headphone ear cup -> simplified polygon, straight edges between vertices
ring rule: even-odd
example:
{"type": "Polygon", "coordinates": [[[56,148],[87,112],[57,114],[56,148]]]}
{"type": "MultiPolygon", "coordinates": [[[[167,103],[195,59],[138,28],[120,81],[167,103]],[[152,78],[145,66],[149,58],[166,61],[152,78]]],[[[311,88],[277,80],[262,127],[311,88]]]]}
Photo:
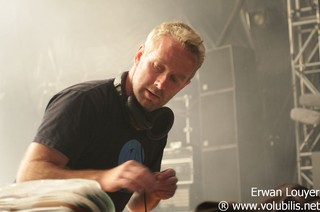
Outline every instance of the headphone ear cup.
{"type": "Polygon", "coordinates": [[[151,129],[147,132],[148,137],[151,139],[155,140],[159,140],[165,137],[168,133],[172,127],[174,122],[174,114],[172,110],[170,108],[166,107],[163,107],[155,111],[151,112],[151,114],[153,118],[153,125],[151,129]]]}
{"type": "Polygon", "coordinates": [[[153,120],[152,115],[141,106],[135,97],[135,96],[131,95],[133,96],[129,96],[126,102],[126,105],[132,126],[137,130],[149,130],[152,128],[153,124],[153,120]]]}

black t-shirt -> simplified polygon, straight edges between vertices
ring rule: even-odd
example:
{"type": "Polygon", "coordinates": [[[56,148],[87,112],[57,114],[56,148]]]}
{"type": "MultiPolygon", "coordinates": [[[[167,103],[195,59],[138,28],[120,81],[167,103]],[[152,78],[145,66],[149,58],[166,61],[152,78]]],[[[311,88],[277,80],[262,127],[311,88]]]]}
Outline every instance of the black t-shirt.
{"type": "MultiPolygon", "coordinates": [[[[147,137],[146,131],[136,131],[130,124],[123,100],[119,96],[113,84],[114,79],[104,80],[87,82],[75,85],[64,90],[54,96],[49,102],[42,121],[35,138],[35,142],[41,143],[57,150],[61,152],[69,158],[68,168],[73,169],[109,169],[115,167],[124,162],[133,159],[142,163],[148,167],[154,172],[159,171],[164,148],[166,144],[167,136],[160,140],[153,140],[147,137]]],[[[107,193],[112,199],[116,207],[116,211],[122,211],[132,194],[125,190],[121,190],[117,192],[107,193]]]]}

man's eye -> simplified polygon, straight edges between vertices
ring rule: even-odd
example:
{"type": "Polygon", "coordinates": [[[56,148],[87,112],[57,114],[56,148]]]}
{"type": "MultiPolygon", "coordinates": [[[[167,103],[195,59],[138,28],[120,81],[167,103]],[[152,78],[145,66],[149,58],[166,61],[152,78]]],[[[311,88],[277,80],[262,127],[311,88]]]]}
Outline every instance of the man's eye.
{"type": "Polygon", "coordinates": [[[162,70],[161,66],[160,66],[156,64],[154,64],[154,69],[157,71],[161,71],[162,70]]]}
{"type": "Polygon", "coordinates": [[[176,82],[177,82],[177,78],[174,76],[172,76],[170,77],[171,81],[176,82]]]}

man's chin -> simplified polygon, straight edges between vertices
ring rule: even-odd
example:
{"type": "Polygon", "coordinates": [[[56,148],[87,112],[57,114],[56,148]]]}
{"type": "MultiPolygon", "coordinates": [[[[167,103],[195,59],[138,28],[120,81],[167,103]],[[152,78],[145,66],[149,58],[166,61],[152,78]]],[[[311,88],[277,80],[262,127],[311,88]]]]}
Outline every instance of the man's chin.
{"type": "Polygon", "coordinates": [[[149,102],[142,104],[142,107],[146,110],[150,112],[151,112],[160,108],[161,108],[161,106],[157,106],[153,104],[152,104],[149,102]]]}
{"type": "Polygon", "coordinates": [[[155,110],[160,108],[161,107],[157,107],[148,105],[149,106],[143,106],[143,108],[149,112],[151,112],[155,110]]]}
{"type": "Polygon", "coordinates": [[[140,105],[146,110],[150,112],[151,112],[162,107],[163,105],[158,103],[153,100],[146,98],[140,98],[138,97],[137,99],[140,105]]]}

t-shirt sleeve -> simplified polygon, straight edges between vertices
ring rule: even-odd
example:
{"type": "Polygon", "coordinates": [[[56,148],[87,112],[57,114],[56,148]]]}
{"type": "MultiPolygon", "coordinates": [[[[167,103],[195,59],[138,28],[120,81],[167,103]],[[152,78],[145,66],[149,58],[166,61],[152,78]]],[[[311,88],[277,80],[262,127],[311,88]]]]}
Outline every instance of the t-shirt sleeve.
{"type": "Polygon", "coordinates": [[[90,135],[91,136],[95,118],[95,113],[91,104],[90,98],[83,92],[70,90],[68,91],[62,92],[53,97],[48,104],[42,122],[39,127],[34,141],[55,149],[67,156],[71,160],[77,160],[81,153],[88,143],[90,135]]]}

